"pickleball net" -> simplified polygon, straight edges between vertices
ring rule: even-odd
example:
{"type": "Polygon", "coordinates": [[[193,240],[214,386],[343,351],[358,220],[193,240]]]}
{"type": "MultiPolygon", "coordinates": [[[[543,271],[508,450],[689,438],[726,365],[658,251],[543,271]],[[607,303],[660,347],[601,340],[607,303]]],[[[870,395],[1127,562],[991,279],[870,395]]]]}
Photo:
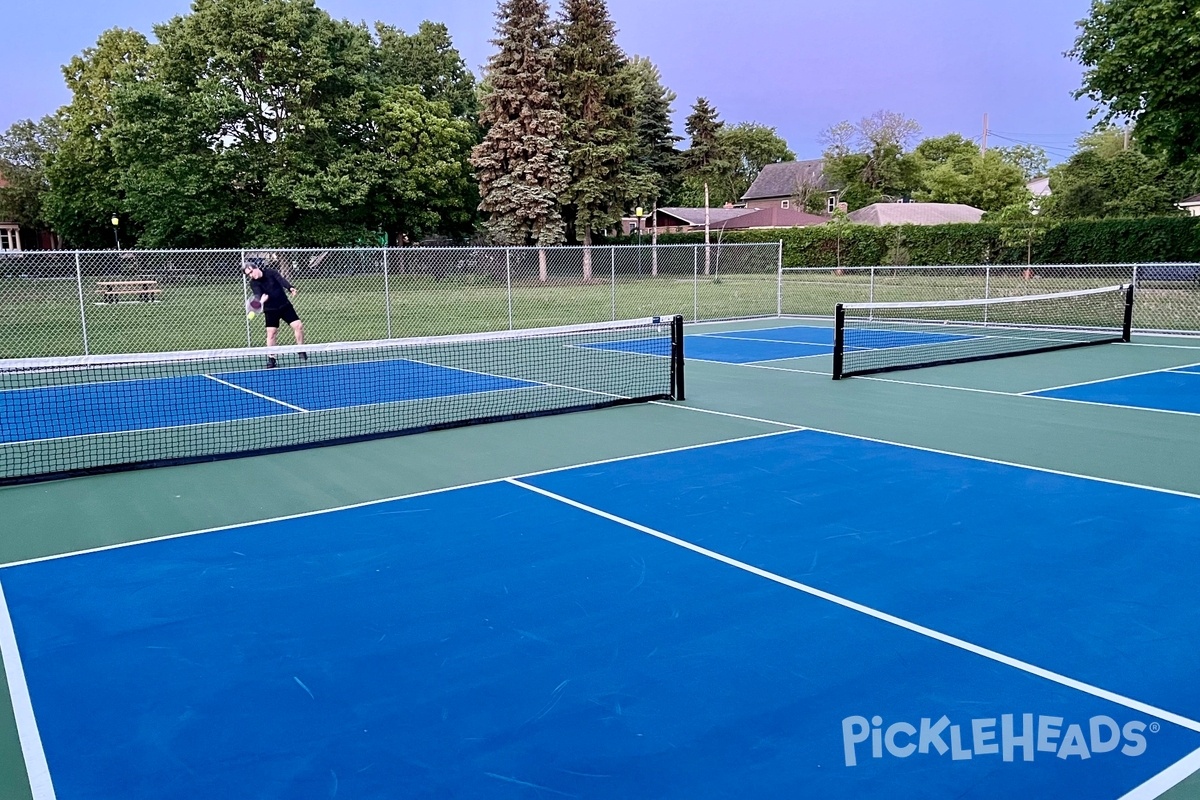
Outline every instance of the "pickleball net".
{"type": "Polygon", "coordinates": [[[473,424],[600,408],[636,402],[683,398],[683,318],[672,316],[518,331],[333,344],[144,354],[0,360],[0,483],[15,483],[124,469],[177,464],[351,442],[473,424]]]}
{"type": "Polygon", "coordinates": [[[841,303],[835,309],[834,379],[852,376],[1013,356],[1130,340],[1134,290],[1130,284],[1056,293],[996,298],[917,302],[841,303]]]}

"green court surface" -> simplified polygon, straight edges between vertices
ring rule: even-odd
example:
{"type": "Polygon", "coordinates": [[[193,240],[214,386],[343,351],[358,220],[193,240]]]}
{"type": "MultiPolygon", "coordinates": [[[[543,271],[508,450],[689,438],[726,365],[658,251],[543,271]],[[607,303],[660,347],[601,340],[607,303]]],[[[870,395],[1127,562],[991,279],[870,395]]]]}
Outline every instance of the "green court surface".
{"type": "MultiPolygon", "coordinates": [[[[1200,415],[1029,396],[1029,392],[1200,364],[1200,338],[1136,336],[1131,343],[831,381],[829,355],[745,364],[688,361],[686,402],[664,402],[494,424],[271,455],[0,488],[0,564],[324,510],[567,467],[802,428],[1195,496],[1200,495],[1200,415]]],[[[18,800],[32,798],[11,704],[0,702],[0,798],[18,800]]],[[[824,323],[774,319],[688,327],[688,335],[824,323]]],[[[1200,797],[1200,778],[1194,775],[1160,796],[1176,800],[1200,797]]],[[[872,503],[871,485],[863,485],[862,503],[872,503]]],[[[1196,570],[1196,564],[1178,564],[1180,570],[1196,570]]],[[[983,513],[1005,515],[1005,507],[983,513]]]]}

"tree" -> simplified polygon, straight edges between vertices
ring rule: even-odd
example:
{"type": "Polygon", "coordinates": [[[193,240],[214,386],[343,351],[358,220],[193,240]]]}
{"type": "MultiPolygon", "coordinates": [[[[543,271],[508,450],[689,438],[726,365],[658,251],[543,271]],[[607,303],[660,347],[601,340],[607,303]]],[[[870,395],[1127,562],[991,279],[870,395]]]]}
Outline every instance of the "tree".
{"type": "Polygon", "coordinates": [[[101,34],[95,46],[74,57],[63,69],[65,80],[73,95],[71,103],[59,111],[63,137],[60,148],[47,159],[46,172],[49,187],[44,199],[43,214],[49,225],[73,246],[101,248],[111,246],[111,216],[124,210],[123,192],[120,186],[121,173],[113,154],[111,134],[115,119],[115,94],[121,85],[142,79],[147,71],[150,46],[145,36],[133,30],[111,29],[101,34]]]}
{"type": "Polygon", "coordinates": [[[721,177],[718,194],[713,203],[739,202],[766,164],[795,160],[795,153],[790,150],[785,140],[778,136],[774,128],[754,123],[740,123],[723,130],[720,134],[721,148],[728,156],[728,169],[721,177]]]}
{"type": "Polygon", "coordinates": [[[1167,215],[1179,214],[1174,202],[1200,188],[1200,179],[1195,168],[1198,160],[1173,166],[1165,156],[1143,152],[1139,139],[1128,140],[1119,128],[1095,131],[1079,140],[1079,150],[1066,162],[1050,169],[1051,195],[1042,202],[1042,213],[1051,218],[1070,218],[1167,215]]]}
{"type": "Polygon", "coordinates": [[[681,185],[674,201],[683,206],[698,207],[711,198],[706,196],[705,183],[712,189],[718,184],[721,175],[731,173],[733,166],[733,157],[725,148],[725,141],[722,136],[725,128],[724,122],[719,119],[718,112],[705,97],[698,97],[685,123],[685,131],[689,139],[689,146],[682,156],[681,185]]]}
{"type": "Polygon", "coordinates": [[[915,121],[891,111],[879,111],[855,124],[843,121],[821,132],[820,138],[825,147],[825,172],[833,185],[842,187],[838,197],[852,210],[874,202],[908,197],[919,185],[919,165],[905,150],[919,133],[920,127],[915,121]]]}
{"type": "Polygon", "coordinates": [[[584,279],[591,279],[591,252],[592,236],[620,220],[625,199],[631,195],[626,164],[635,146],[633,87],[624,81],[626,58],[615,42],[615,27],[609,16],[605,0],[564,0],[556,71],[562,86],[562,108],[567,120],[563,139],[570,171],[570,182],[561,199],[577,234],[582,234],[584,279]]]}
{"type": "Polygon", "coordinates": [[[649,59],[635,56],[627,65],[625,78],[635,89],[634,112],[635,140],[627,162],[627,169],[631,191],[630,201],[637,206],[650,207],[673,193],[677,180],[681,155],[674,146],[681,138],[672,133],[671,106],[676,98],[676,94],[662,85],[660,71],[649,59]]]}
{"type": "Polygon", "coordinates": [[[1049,165],[1049,160],[1044,149],[1035,145],[1018,144],[1008,147],[994,148],[1005,161],[1019,168],[1022,172],[1026,181],[1045,175],[1049,165]]]}
{"type": "Polygon", "coordinates": [[[447,27],[441,23],[426,21],[419,24],[417,33],[408,35],[398,28],[381,23],[375,25],[380,64],[378,74],[385,84],[390,86],[405,85],[416,87],[426,100],[447,102],[452,118],[476,122],[480,109],[474,78],[461,55],[454,47],[447,27]]]}
{"type": "Polygon", "coordinates": [[[1105,124],[1117,119],[1134,120],[1137,134],[1150,149],[1164,153],[1173,164],[1200,153],[1200,36],[1196,35],[1200,20],[1193,0],[1093,0],[1088,18],[1078,23],[1080,32],[1069,54],[1085,67],[1082,85],[1074,96],[1088,98],[1096,104],[1090,113],[1105,124]]]}
{"type": "Polygon", "coordinates": [[[1030,198],[1024,172],[999,151],[991,150],[981,155],[975,147],[956,133],[948,136],[924,141],[914,150],[914,158],[921,167],[920,180],[921,188],[913,194],[916,199],[933,202],[962,203],[988,211],[998,211],[1004,207],[1028,202],[1030,198]]]}
{"type": "Polygon", "coordinates": [[[0,138],[0,174],[9,185],[0,188],[0,218],[31,228],[49,227],[43,212],[43,201],[49,187],[46,171],[47,163],[60,148],[63,135],[59,119],[48,115],[38,122],[23,120],[13,124],[0,138]]]}
{"type": "MultiPolygon", "coordinates": [[[[565,119],[560,107],[557,85],[551,80],[554,66],[553,32],[546,0],[504,0],[497,9],[496,52],[489,60],[487,71],[487,93],[483,96],[480,120],[487,132],[470,157],[480,185],[480,209],[488,214],[487,227],[498,241],[512,245],[536,244],[542,246],[563,242],[564,226],[558,196],[568,187],[569,175],[562,138],[565,119]]],[[[546,280],[545,258],[542,252],[541,277],[546,280]]]]}

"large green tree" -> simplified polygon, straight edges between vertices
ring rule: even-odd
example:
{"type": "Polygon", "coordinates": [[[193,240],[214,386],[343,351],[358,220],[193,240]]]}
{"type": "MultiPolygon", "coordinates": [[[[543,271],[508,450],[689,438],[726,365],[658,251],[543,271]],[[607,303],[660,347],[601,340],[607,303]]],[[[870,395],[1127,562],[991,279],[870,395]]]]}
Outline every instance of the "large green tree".
{"type": "Polygon", "coordinates": [[[717,110],[706,97],[698,97],[685,121],[685,132],[689,140],[689,146],[682,156],[681,185],[674,199],[677,204],[686,207],[701,207],[706,199],[712,205],[714,193],[722,175],[726,175],[733,170],[734,157],[726,148],[726,141],[723,137],[726,125],[720,118],[717,110]],[[707,199],[705,189],[708,185],[707,199]]]}
{"type": "Polygon", "coordinates": [[[593,234],[602,232],[619,221],[627,198],[632,195],[627,164],[635,145],[635,89],[624,78],[627,59],[615,40],[616,31],[605,0],[565,0],[562,6],[556,72],[562,88],[562,109],[566,117],[563,140],[570,172],[570,183],[561,196],[565,215],[584,245],[583,263],[584,279],[591,279],[591,248],[593,234]]]}
{"type": "Polygon", "coordinates": [[[474,78],[461,55],[454,46],[447,27],[441,23],[425,21],[420,24],[416,33],[410,35],[398,28],[377,22],[375,28],[379,51],[379,77],[388,85],[407,85],[416,87],[427,100],[447,102],[454,118],[476,122],[479,112],[479,105],[474,78]]]}
{"type": "Polygon", "coordinates": [[[919,171],[919,187],[913,193],[914,199],[931,202],[962,203],[987,211],[995,211],[1030,200],[1024,171],[1000,150],[990,150],[982,155],[975,145],[956,133],[924,140],[913,151],[912,158],[919,171]]]}
{"type": "Polygon", "coordinates": [[[555,59],[554,32],[546,0],[504,0],[497,9],[496,51],[489,60],[480,120],[486,132],[470,158],[479,182],[480,209],[488,215],[487,226],[494,239],[510,245],[551,245],[563,242],[565,234],[559,199],[570,180],[563,140],[565,121],[559,102],[559,88],[553,80],[555,59]]]}
{"type": "Polygon", "coordinates": [[[49,227],[43,208],[43,202],[49,187],[46,171],[47,163],[60,148],[63,135],[59,119],[48,115],[38,122],[23,120],[13,124],[0,138],[0,174],[8,185],[0,188],[0,219],[17,222],[20,226],[36,229],[49,227]]]}
{"type": "Polygon", "coordinates": [[[73,101],[59,112],[63,133],[62,145],[50,156],[46,165],[46,175],[49,185],[43,204],[44,219],[72,246],[88,248],[110,247],[112,242],[111,217],[115,212],[124,216],[124,192],[121,186],[122,172],[114,156],[112,134],[117,112],[115,96],[120,87],[143,79],[149,66],[150,45],[145,36],[133,30],[111,29],[101,34],[95,46],[72,58],[62,70],[73,101]]]}
{"type": "Polygon", "coordinates": [[[718,203],[739,202],[764,167],[768,164],[795,160],[795,154],[772,127],[746,122],[727,127],[721,133],[723,149],[729,156],[729,168],[723,179],[718,203]]]}
{"type": "Polygon", "coordinates": [[[847,121],[838,123],[822,132],[820,137],[825,146],[825,173],[831,185],[840,189],[839,198],[852,210],[877,202],[910,197],[920,184],[920,166],[907,150],[920,131],[920,126],[914,121],[896,112],[879,111],[855,124],[847,121]]]}
{"type": "Polygon", "coordinates": [[[1122,130],[1112,128],[1098,131],[1080,139],[1078,151],[1067,161],[1049,170],[1051,195],[1040,203],[1041,214],[1053,219],[1072,218],[1135,217],[1180,214],[1174,203],[1200,188],[1194,162],[1176,165],[1157,152],[1144,152],[1138,139],[1127,139],[1122,130]]]}
{"type": "Polygon", "coordinates": [[[1080,32],[1069,54],[1085,67],[1082,86],[1075,95],[1095,101],[1092,113],[1104,123],[1119,119],[1134,120],[1139,138],[1151,149],[1164,153],[1174,163],[1200,153],[1200,12],[1194,0],[1092,0],[1089,16],[1079,23],[1080,32]]]}

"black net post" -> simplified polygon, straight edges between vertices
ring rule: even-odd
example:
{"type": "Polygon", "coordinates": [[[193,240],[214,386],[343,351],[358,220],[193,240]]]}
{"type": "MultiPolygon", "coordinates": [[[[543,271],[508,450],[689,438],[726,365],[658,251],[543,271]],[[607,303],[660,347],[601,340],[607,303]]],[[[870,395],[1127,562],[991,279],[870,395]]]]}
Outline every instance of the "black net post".
{"type": "Polygon", "coordinates": [[[1126,343],[1131,341],[1134,294],[1134,285],[1130,284],[1126,289],[1125,298],[1124,312],[1122,336],[1122,341],[1126,343]]]}
{"type": "Polygon", "coordinates": [[[835,309],[835,328],[832,375],[834,380],[839,380],[842,376],[843,371],[845,311],[842,303],[837,303],[835,309]]]}
{"type": "Polygon", "coordinates": [[[685,400],[684,366],[684,350],[683,315],[677,315],[672,319],[671,330],[671,391],[672,399],[679,401],[685,400]]]}

